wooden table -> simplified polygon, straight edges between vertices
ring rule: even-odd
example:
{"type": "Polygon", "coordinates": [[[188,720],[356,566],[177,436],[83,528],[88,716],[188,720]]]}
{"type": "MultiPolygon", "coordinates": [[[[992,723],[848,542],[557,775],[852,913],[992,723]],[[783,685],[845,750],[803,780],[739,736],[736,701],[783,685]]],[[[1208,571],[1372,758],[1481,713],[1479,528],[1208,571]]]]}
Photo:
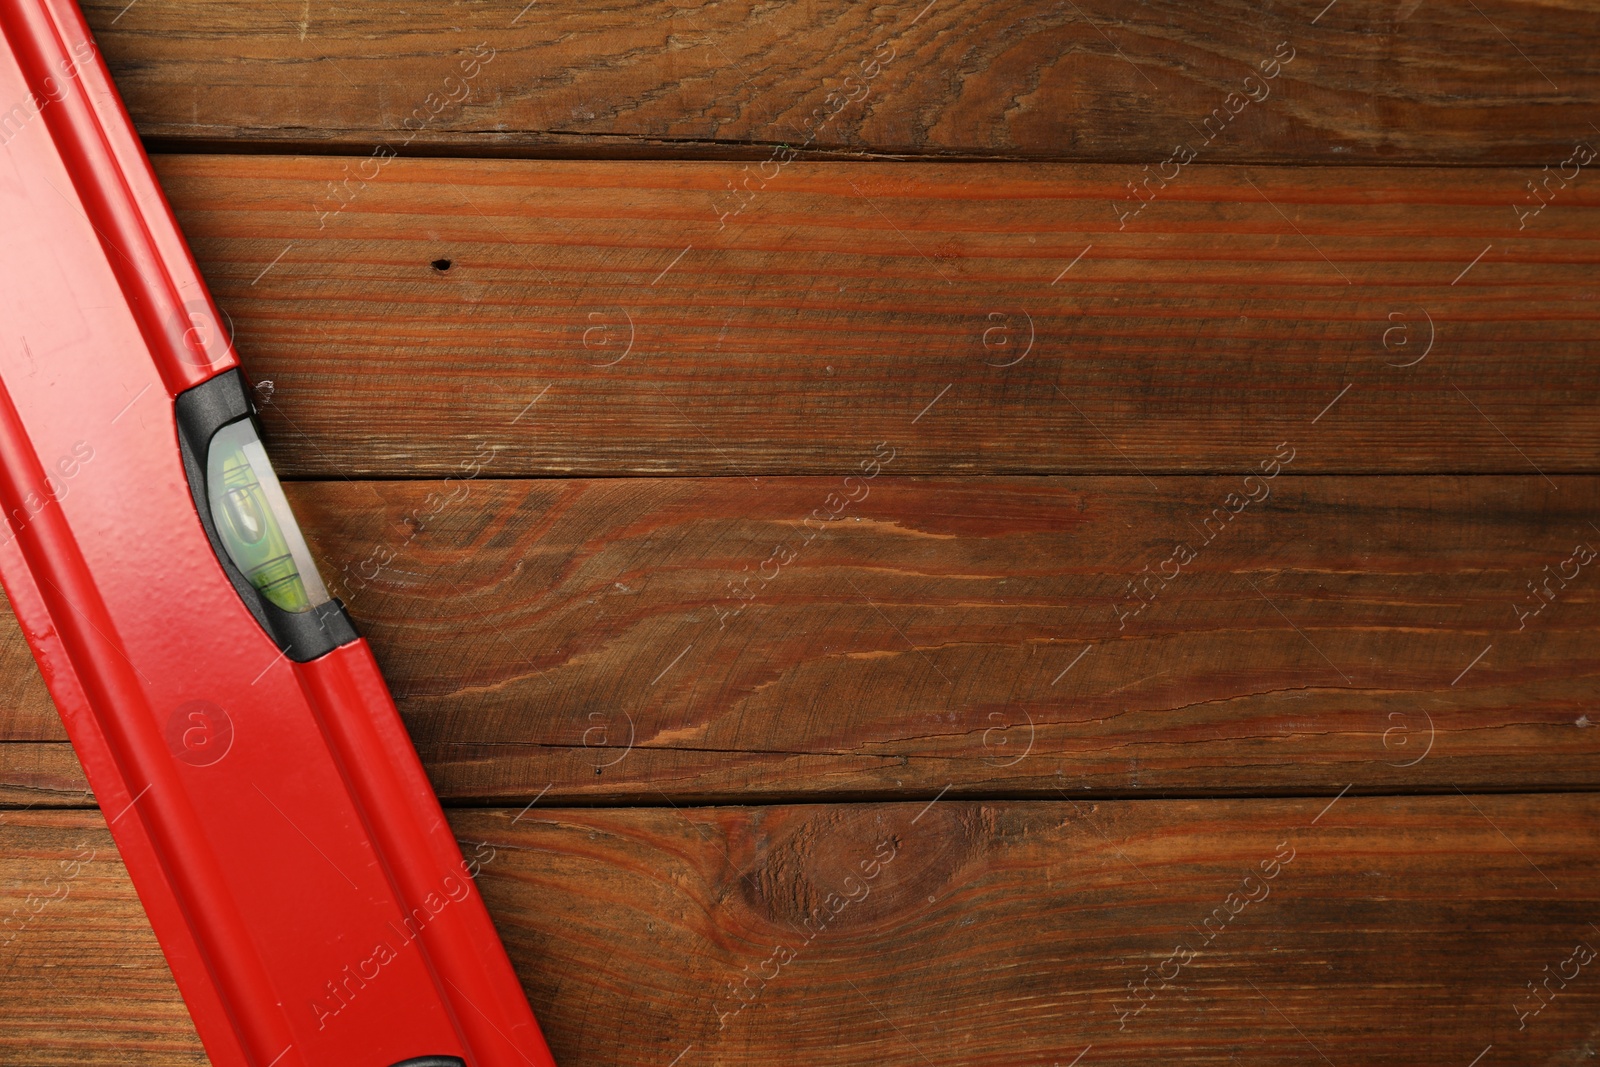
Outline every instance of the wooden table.
{"type": "MultiPolygon", "coordinates": [[[[904,5],[414,0],[406,5],[92,0],[87,12],[257,387],[273,454],[327,577],[370,638],[561,1064],[671,1065],[1578,1064],[1600,1044],[1597,675],[1600,203],[1595,10],[1508,0],[1273,5],[949,0],[904,5]]],[[[0,631],[0,916],[0,1064],[197,1064],[206,1060],[15,622],[0,631]],[[70,868],[70,894],[23,923],[25,898],[70,868]]]]}

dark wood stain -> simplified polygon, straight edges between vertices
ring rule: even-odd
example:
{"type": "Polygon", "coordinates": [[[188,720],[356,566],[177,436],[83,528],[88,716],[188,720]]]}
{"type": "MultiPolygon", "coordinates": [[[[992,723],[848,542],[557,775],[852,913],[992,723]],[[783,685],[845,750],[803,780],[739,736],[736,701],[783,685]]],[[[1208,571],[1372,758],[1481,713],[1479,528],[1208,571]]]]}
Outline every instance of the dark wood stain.
{"type": "Polygon", "coordinates": [[[522,4],[407,3],[403,9],[346,4],[216,4],[179,0],[122,11],[125,0],[90,0],[87,11],[142,133],[167,145],[366,152],[380,142],[412,152],[637,157],[732,155],[766,160],[778,145],[851,155],[1118,161],[1155,168],[1185,143],[1207,161],[1341,164],[1415,162],[1555,164],[1588,129],[1597,76],[1582,42],[1596,30],[1594,12],[1507,0],[1461,9],[1406,0],[1343,0],[1319,19],[1316,4],[1265,6],[1228,0],[1149,3],[950,0],[916,17],[923,4],[761,3],[752,0],[688,7],[661,0],[535,6],[515,19],[522,4]],[[489,61],[465,81],[459,63],[481,45],[489,61]]]}
{"type": "MultiPolygon", "coordinates": [[[[272,452],[322,568],[371,641],[463,846],[482,858],[484,896],[562,1066],[775,1064],[1079,1067],[1134,1063],[1581,1064],[1599,1042],[1591,974],[1536,1002],[1532,985],[1599,938],[1596,595],[1569,562],[1600,542],[1595,304],[1600,204],[1590,171],[1558,178],[1595,122],[1594,12],[1521,0],[1283,5],[942,0],[935,4],[420,2],[385,5],[88,0],[85,10],[255,383],[272,452]]],[[[0,637],[0,1062],[34,1065],[207,1062],[18,628],[5,612],[0,637]],[[89,854],[63,897],[32,911],[71,857],[89,854]]]]}

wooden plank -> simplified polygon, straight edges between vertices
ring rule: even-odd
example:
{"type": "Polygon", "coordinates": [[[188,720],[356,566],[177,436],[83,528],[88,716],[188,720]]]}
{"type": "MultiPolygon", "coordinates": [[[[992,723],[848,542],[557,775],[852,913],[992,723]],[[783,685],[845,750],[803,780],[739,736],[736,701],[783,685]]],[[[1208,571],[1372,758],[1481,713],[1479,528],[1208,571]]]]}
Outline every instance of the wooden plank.
{"type": "Polygon", "coordinates": [[[1593,291],[1600,255],[1600,185],[1574,183],[1519,233],[1512,205],[1523,193],[1521,176],[1502,171],[1194,168],[1118,230],[1125,170],[1038,165],[794,165],[731,218],[730,165],[394,160],[338,213],[327,184],[349,164],[327,159],[168,157],[158,167],[255,378],[273,383],[266,419],[283,471],[301,477],[411,477],[457,473],[480,449],[497,449],[493,475],[829,473],[851,470],[880,441],[898,447],[897,472],[1108,473],[1251,470],[1284,439],[1300,447],[1299,469],[1323,472],[1595,472],[1600,416],[1593,291]]]}
{"type": "MultiPolygon", "coordinates": [[[[1597,1038],[1593,960],[1600,893],[1591,832],[1600,811],[1596,795],[1452,796],[1195,801],[895,804],[693,809],[474,811],[451,815],[464,850],[483,859],[480,885],[562,1066],[664,1064],[964,1065],[1081,1064],[1293,1062],[1466,1065],[1492,1045],[1492,1063],[1576,1063],[1597,1038]],[[1544,1008],[1528,989],[1553,974],[1544,1008]]],[[[29,1064],[198,1063],[203,1061],[97,812],[10,814],[0,826],[0,905],[15,908],[83,844],[95,858],[9,947],[0,977],[0,1057],[29,1064]]]]}
{"type": "MultiPolygon", "coordinates": [[[[1057,795],[1061,788],[1098,795],[1303,793],[1590,788],[1600,784],[1600,730],[1593,729],[1600,599],[1574,546],[1599,547],[1600,479],[1564,477],[1556,490],[1537,477],[1298,477],[1271,478],[916,479],[641,479],[290,484],[290,494],[326,576],[372,643],[437,788],[447,800],[525,803],[533,797],[610,802],[931,796],[1057,795]],[[1528,585],[1556,575],[1540,613],[1528,585]]],[[[45,803],[73,803],[76,767],[35,753],[17,781],[45,803]]],[[[12,713],[21,737],[60,736],[52,719],[12,713]]]]}
{"type": "Polygon", "coordinates": [[[51,812],[0,810],[0,1020],[0,1061],[32,1067],[79,1064],[202,1065],[208,1063],[159,947],[99,812],[51,812]]]}
{"type": "Polygon", "coordinates": [[[638,155],[733,153],[759,158],[781,142],[834,152],[1160,163],[1182,142],[1216,161],[1419,161],[1557,163],[1588,128],[1600,81],[1582,46],[1597,30],[1594,12],[1581,6],[1490,0],[1472,8],[1351,0],[1270,7],[1231,0],[1130,7],[1108,0],[1025,0],[1000,6],[977,0],[866,6],[839,0],[802,4],[722,3],[487,4],[424,0],[399,9],[350,4],[239,3],[222,12],[198,0],[129,5],[123,0],[94,0],[84,5],[140,130],[164,142],[323,146],[365,151],[379,141],[407,150],[638,155]]]}
{"type": "MultiPolygon", "coordinates": [[[[36,806],[48,808],[93,806],[94,800],[74,750],[64,740],[34,742],[0,741],[0,807],[32,808],[36,806]]],[[[9,627],[12,617],[7,605],[6,618],[9,627]]],[[[52,725],[60,732],[60,721],[56,719],[52,725]]]]}

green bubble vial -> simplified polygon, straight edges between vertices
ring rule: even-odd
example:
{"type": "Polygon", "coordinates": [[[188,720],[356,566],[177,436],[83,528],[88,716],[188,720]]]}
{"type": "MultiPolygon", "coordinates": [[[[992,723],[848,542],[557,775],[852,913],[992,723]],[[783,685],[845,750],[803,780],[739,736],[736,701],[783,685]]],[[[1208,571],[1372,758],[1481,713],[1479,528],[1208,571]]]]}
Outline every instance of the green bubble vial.
{"type": "Polygon", "coordinates": [[[214,436],[208,450],[206,487],[213,521],[227,554],[254,588],[280,609],[300,614],[330,600],[251,420],[243,419],[220,428],[214,436]]]}

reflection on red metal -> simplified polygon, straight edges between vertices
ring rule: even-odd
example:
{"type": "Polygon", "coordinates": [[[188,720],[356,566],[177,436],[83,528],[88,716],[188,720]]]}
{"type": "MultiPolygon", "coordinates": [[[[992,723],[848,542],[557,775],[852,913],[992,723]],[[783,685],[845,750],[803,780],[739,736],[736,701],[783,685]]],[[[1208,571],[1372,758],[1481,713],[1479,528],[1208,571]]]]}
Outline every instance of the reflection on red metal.
{"type": "Polygon", "coordinates": [[[550,1055],[474,884],[477,862],[463,859],[368,649],[323,589],[257,439],[231,344],[73,0],[0,0],[0,509],[0,574],[211,1059],[222,1067],[390,1067],[393,1063],[549,1066],[550,1055]]]}

